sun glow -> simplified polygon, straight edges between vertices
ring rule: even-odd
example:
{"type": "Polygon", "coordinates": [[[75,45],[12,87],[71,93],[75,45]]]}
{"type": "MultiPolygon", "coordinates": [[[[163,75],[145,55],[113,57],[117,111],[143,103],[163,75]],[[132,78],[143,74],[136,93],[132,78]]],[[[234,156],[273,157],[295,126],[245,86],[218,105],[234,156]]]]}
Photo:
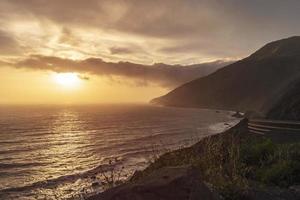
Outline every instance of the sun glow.
{"type": "Polygon", "coordinates": [[[81,80],[78,74],[76,73],[57,73],[53,75],[53,78],[54,82],[65,88],[72,89],[78,88],[80,84],[81,80]]]}

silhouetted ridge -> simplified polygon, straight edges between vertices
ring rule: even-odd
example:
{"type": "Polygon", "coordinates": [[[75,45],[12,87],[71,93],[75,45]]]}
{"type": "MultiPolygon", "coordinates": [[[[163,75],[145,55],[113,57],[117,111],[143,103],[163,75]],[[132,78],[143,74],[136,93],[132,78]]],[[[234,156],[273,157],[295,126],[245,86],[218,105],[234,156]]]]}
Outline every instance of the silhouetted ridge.
{"type": "Polygon", "coordinates": [[[225,67],[208,76],[194,80],[179,87],[165,95],[150,101],[153,103],[170,106],[196,107],[207,108],[248,111],[251,110],[266,113],[281,97],[287,90],[288,85],[296,80],[300,77],[300,37],[297,36],[269,43],[248,57],[225,67]]]}
{"type": "Polygon", "coordinates": [[[253,59],[257,59],[257,60],[266,58],[271,57],[286,57],[291,56],[289,57],[296,56],[300,56],[300,36],[296,36],[276,41],[269,43],[254,53],[248,58],[253,59]]]}

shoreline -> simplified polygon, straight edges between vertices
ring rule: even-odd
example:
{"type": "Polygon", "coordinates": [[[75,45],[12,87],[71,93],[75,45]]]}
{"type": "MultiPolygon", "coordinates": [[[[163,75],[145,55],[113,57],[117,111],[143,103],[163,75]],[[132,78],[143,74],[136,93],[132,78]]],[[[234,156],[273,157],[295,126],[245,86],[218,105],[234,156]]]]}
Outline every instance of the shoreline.
{"type": "MultiPolygon", "coordinates": [[[[199,141],[189,146],[181,147],[179,145],[178,149],[172,150],[168,152],[163,153],[156,159],[159,159],[166,154],[182,150],[182,149],[191,148],[195,145],[196,145],[200,142],[206,138],[213,137],[215,136],[224,134],[239,125],[241,121],[245,120],[244,118],[236,117],[233,116],[236,111],[219,110],[207,109],[203,109],[206,110],[217,112],[228,112],[228,116],[234,117],[233,118],[231,122],[220,122],[209,126],[207,131],[210,133],[204,134],[204,135],[199,141]]],[[[104,193],[109,190],[119,187],[120,185],[118,185],[99,192],[96,192],[96,194],[88,194],[86,197],[90,200],[92,200],[99,197],[97,196],[100,195],[104,193]]],[[[128,183],[133,178],[137,175],[136,174],[144,171],[148,169],[153,163],[151,163],[143,169],[141,170],[135,170],[134,172],[130,178],[125,180],[121,185],[128,183]]],[[[190,108],[193,109],[198,109],[200,108],[190,108]]],[[[203,110],[201,107],[200,109],[203,110]]],[[[186,108],[181,108],[184,109],[186,108]]]]}
{"type": "MultiPolygon", "coordinates": [[[[178,198],[187,192],[182,188],[190,187],[190,189],[198,192],[196,196],[190,199],[200,199],[207,195],[211,198],[203,198],[214,200],[238,198],[238,199],[263,200],[281,198],[287,200],[294,200],[299,199],[300,195],[299,187],[292,182],[287,185],[279,180],[275,179],[277,186],[269,183],[267,179],[249,180],[242,176],[240,176],[238,171],[235,171],[235,165],[239,164],[239,158],[235,152],[239,152],[240,145],[247,147],[245,150],[251,149],[253,145],[268,144],[259,148],[266,148],[267,152],[270,145],[280,149],[282,145],[273,143],[267,138],[263,136],[250,134],[247,128],[247,119],[242,119],[239,123],[229,129],[217,134],[203,138],[197,143],[189,147],[172,151],[162,155],[145,169],[141,171],[136,171],[134,175],[124,183],[101,193],[88,197],[87,200],[128,200],[132,199],[139,200],[154,200],[160,198],[167,200],[180,200],[186,198],[178,198]],[[220,166],[227,168],[228,164],[228,172],[219,171],[218,167],[216,172],[209,172],[219,163],[224,163],[220,166]],[[229,171],[231,175],[238,176],[234,179],[230,179],[224,182],[217,181],[221,178],[226,178],[229,171]],[[190,180],[194,181],[192,185],[186,185],[190,180]],[[238,159],[232,164],[232,160],[238,159]],[[208,177],[205,173],[211,174],[208,177]],[[261,184],[263,187],[256,187],[261,184]],[[202,163],[201,159],[204,159],[204,163],[202,163]],[[264,183],[257,182],[262,180],[264,183]],[[160,196],[156,196],[158,192],[160,196]]],[[[271,164],[263,169],[267,172],[261,175],[266,176],[276,165],[271,164]]],[[[242,156],[251,156],[251,151],[242,156]]],[[[282,175],[290,172],[282,171],[282,175]]],[[[293,144],[287,146],[293,149],[293,144]]],[[[293,173],[297,173],[297,167],[293,173]]],[[[297,177],[294,182],[297,185],[297,177]]],[[[282,162],[277,160],[272,162],[282,162]]],[[[287,178],[292,175],[288,175],[287,178]]]]}

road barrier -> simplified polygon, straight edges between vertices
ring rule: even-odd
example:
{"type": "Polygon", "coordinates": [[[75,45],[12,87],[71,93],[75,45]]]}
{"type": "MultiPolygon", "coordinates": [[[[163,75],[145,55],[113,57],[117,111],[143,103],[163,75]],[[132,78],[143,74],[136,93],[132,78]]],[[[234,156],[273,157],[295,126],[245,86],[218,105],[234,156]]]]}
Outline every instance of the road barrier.
{"type": "Polygon", "coordinates": [[[285,133],[300,133],[300,121],[289,121],[275,120],[255,119],[249,119],[248,124],[248,128],[249,132],[258,134],[275,133],[273,132],[280,133],[278,132],[285,133]]]}

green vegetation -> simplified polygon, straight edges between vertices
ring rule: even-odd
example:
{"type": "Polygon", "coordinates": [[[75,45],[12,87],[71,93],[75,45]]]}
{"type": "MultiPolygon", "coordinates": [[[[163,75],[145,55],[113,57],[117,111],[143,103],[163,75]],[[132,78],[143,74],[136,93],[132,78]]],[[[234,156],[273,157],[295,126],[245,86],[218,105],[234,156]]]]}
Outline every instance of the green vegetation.
{"type": "Polygon", "coordinates": [[[242,199],[246,191],[253,185],[258,185],[262,187],[267,186],[272,186],[287,187],[300,184],[300,143],[288,144],[280,144],[272,142],[270,139],[259,136],[248,134],[242,125],[222,134],[206,138],[189,148],[182,149],[164,154],[154,162],[145,170],[133,176],[132,181],[136,180],[154,170],[167,166],[173,166],[188,165],[199,170],[204,181],[210,184],[226,199],[242,199]]]}
{"type": "Polygon", "coordinates": [[[287,187],[293,185],[300,185],[300,143],[288,144],[277,144],[273,143],[270,139],[262,139],[257,141],[252,141],[251,143],[243,145],[241,151],[241,156],[240,161],[242,165],[246,167],[247,173],[247,178],[255,180],[270,185],[274,185],[282,187],[287,187]]]}

